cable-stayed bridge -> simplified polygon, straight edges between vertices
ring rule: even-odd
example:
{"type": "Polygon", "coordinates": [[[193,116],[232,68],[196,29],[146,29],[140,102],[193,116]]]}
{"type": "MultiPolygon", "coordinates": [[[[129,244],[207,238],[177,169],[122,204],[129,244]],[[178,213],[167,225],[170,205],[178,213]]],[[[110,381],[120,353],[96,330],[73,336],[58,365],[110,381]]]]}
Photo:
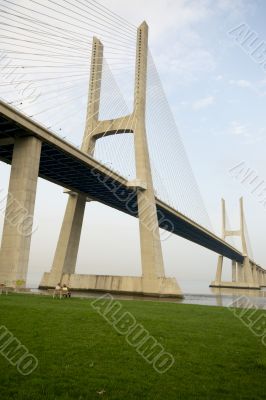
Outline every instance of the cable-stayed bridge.
{"type": "Polygon", "coordinates": [[[66,1],[62,10],[62,3],[48,0],[46,6],[33,0],[22,6],[8,0],[4,0],[4,6],[0,10],[5,22],[1,34],[6,47],[2,53],[2,61],[8,61],[2,69],[3,80],[0,85],[3,99],[0,103],[0,157],[2,161],[12,164],[0,256],[0,280],[9,284],[26,279],[37,181],[38,176],[67,188],[68,202],[51,271],[43,276],[41,287],[53,287],[60,281],[74,288],[180,296],[181,291],[175,279],[165,277],[161,245],[161,239],[172,233],[190,240],[219,254],[216,278],[212,285],[247,288],[259,288],[265,284],[265,270],[252,259],[247,249],[243,205],[241,200],[241,225],[239,230],[232,231],[223,223],[223,237],[219,238],[210,229],[207,214],[166,99],[152,58],[148,51],[148,28],[145,22],[137,30],[119,17],[95,2],[90,3],[66,1]],[[135,217],[139,217],[142,270],[142,277],[119,276],[81,275],[75,274],[76,264],[85,206],[89,201],[98,201],[135,217]],[[131,58],[135,64],[132,90],[126,89],[127,101],[123,98],[113,74],[112,55],[122,65],[121,57],[126,53],[126,60],[131,58]],[[82,144],[79,149],[58,135],[83,129],[82,144]],[[88,46],[81,29],[86,20],[93,32],[98,28],[101,39],[94,37],[88,54],[88,46]],[[232,282],[222,282],[222,270],[223,256],[232,260],[232,282]],[[241,237],[242,252],[226,242],[225,238],[232,235],[241,237]],[[24,67],[16,67],[12,62],[17,56],[24,67]],[[83,110],[83,126],[80,125],[83,110]],[[29,4],[37,6],[32,10],[29,4]],[[90,55],[90,69],[87,64],[90,55]],[[107,55],[104,45],[106,41],[107,55]]]}

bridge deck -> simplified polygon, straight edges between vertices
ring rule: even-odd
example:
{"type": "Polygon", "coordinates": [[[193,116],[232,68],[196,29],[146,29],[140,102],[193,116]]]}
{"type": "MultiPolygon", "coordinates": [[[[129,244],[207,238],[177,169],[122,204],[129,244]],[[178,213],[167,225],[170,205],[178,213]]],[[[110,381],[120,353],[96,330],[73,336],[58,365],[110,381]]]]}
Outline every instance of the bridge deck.
{"type": "MultiPolygon", "coordinates": [[[[32,120],[6,104],[0,100],[0,160],[11,165],[14,139],[23,136],[37,136],[42,142],[39,176],[68,189],[79,193],[135,217],[138,216],[136,190],[127,186],[127,180],[114,172],[93,158],[85,154],[41,125],[32,120]]],[[[156,199],[160,227],[171,231],[175,234],[231,259],[242,262],[244,257],[239,251],[206,229],[172,208],[160,200],[156,199]]]]}

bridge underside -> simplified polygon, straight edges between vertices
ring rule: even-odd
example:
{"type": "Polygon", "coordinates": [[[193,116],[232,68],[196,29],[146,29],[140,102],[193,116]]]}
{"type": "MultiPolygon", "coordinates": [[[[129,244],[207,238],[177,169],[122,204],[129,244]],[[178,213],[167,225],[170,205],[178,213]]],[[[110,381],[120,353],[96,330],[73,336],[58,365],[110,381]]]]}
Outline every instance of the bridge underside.
{"type": "MultiPolygon", "coordinates": [[[[128,187],[125,180],[121,178],[124,182],[123,184],[117,180],[110,170],[110,176],[103,173],[92,165],[85,163],[80,159],[72,154],[71,151],[66,151],[52,143],[42,141],[41,157],[40,162],[39,176],[45,179],[68,189],[85,195],[89,198],[109,206],[130,215],[137,217],[138,213],[137,206],[137,198],[135,189],[128,187]]],[[[179,236],[191,241],[228,258],[239,262],[243,262],[243,257],[240,252],[228,245],[219,238],[157,199],[156,201],[159,223],[161,228],[168,230],[179,236]]],[[[30,131],[23,126],[2,114],[0,117],[0,160],[11,165],[13,150],[13,142],[16,137],[27,136],[37,136],[34,131],[30,131]]]]}

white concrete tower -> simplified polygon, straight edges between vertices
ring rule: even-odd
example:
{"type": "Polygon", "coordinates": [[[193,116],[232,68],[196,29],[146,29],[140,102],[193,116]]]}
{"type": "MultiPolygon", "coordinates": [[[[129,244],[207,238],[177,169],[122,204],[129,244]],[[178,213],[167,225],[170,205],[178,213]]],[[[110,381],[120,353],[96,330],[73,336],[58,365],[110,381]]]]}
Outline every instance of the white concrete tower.
{"type": "Polygon", "coordinates": [[[223,281],[222,277],[223,261],[223,256],[219,254],[215,280],[211,283],[210,287],[227,287],[246,288],[250,288],[259,289],[260,285],[254,277],[252,270],[256,273],[256,266],[253,266],[248,254],[245,231],[245,219],[244,214],[243,199],[241,196],[240,201],[240,230],[231,230],[227,229],[226,222],[226,215],[225,202],[222,198],[222,239],[224,240],[228,237],[239,237],[241,241],[243,259],[243,263],[232,260],[232,281],[230,282],[223,281]]]}
{"type": "Polygon", "coordinates": [[[45,273],[40,286],[45,287],[53,286],[61,280],[66,282],[74,288],[135,292],[149,294],[181,296],[181,292],[175,278],[165,278],[164,268],[155,198],[152,177],[146,132],[145,112],[146,108],[147,61],[148,53],[148,26],[144,21],[138,29],[137,34],[134,103],[133,112],[129,115],[111,120],[98,121],[102,71],[103,47],[99,40],[94,38],[91,65],[90,87],[89,91],[87,121],[82,147],[82,150],[88,154],[93,155],[96,140],[109,135],[128,133],[134,133],[135,160],[136,166],[136,180],[128,182],[128,186],[135,190],[137,198],[140,236],[142,277],[115,276],[81,275],[74,274],[75,270],[82,223],[86,199],[78,194],[70,194],[51,272],[45,273]]]}
{"type": "Polygon", "coordinates": [[[136,57],[135,80],[134,110],[137,120],[134,135],[136,171],[136,179],[145,183],[146,189],[144,190],[138,189],[137,194],[141,251],[142,269],[143,277],[148,280],[165,276],[158,222],[150,163],[146,131],[146,123],[145,119],[146,103],[147,67],[148,43],[148,26],[144,21],[138,29],[137,40],[136,57]]]}

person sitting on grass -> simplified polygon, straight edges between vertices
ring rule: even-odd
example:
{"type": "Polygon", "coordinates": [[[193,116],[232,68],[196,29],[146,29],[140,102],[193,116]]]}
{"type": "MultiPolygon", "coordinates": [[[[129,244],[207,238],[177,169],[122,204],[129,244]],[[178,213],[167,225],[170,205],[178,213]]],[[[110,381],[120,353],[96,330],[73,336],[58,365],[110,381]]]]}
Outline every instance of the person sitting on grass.
{"type": "Polygon", "coordinates": [[[53,298],[57,297],[61,298],[62,292],[61,284],[59,283],[58,283],[55,288],[53,294],[53,298]]]}
{"type": "Polygon", "coordinates": [[[64,284],[62,289],[63,297],[69,297],[70,299],[71,295],[71,294],[67,286],[64,284]]]}

